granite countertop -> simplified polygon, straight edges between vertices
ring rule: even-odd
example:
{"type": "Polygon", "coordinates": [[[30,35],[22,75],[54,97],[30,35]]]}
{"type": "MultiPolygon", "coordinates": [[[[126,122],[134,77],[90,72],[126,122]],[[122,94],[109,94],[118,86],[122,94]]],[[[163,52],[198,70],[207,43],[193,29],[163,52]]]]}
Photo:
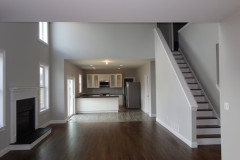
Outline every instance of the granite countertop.
{"type": "Polygon", "coordinates": [[[76,98],[116,98],[119,96],[115,95],[102,95],[98,94],[94,95],[95,94],[91,94],[87,95],[83,95],[79,97],[76,98]]]}

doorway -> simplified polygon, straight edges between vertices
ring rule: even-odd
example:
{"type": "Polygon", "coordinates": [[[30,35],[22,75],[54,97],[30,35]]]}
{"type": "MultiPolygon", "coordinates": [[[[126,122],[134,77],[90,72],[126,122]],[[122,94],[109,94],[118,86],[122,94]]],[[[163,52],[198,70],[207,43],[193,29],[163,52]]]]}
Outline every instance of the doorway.
{"type": "Polygon", "coordinates": [[[75,112],[75,84],[74,86],[75,82],[74,78],[68,78],[67,81],[67,97],[68,113],[68,117],[71,117],[75,112]]]}

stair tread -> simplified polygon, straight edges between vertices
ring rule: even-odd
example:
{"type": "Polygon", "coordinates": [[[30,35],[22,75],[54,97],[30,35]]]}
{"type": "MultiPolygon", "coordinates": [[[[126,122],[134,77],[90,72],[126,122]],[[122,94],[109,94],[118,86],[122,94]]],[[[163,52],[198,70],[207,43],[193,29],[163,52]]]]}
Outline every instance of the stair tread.
{"type": "Polygon", "coordinates": [[[189,69],[189,67],[180,67],[180,69],[189,69]]]}
{"type": "Polygon", "coordinates": [[[185,79],[196,79],[193,77],[185,77],[185,79]]]}
{"type": "Polygon", "coordinates": [[[197,111],[212,111],[212,109],[197,109],[197,111]]]}
{"type": "Polygon", "coordinates": [[[190,89],[193,90],[202,90],[200,89],[190,89]]]}
{"type": "Polygon", "coordinates": [[[190,82],[187,84],[199,84],[196,82],[190,82]]]}
{"type": "Polygon", "coordinates": [[[205,104],[209,102],[204,101],[206,102],[196,102],[199,104],[205,104]]]}
{"type": "Polygon", "coordinates": [[[193,73],[190,71],[185,71],[187,72],[183,71],[182,73],[193,73]]]}
{"type": "Polygon", "coordinates": [[[221,138],[221,135],[219,134],[210,134],[206,135],[197,135],[197,138],[221,138]]]}
{"type": "Polygon", "coordinates": [[[218,125],[197,125],[198,130],[200,127],[201,129],[206,128],[222,128],[218,125]]]}
{"type": "Polygon", "coordinates": [[[194,95],[194,97],[204,97],[206,95],[194,95]]]}
{"type": "Polygon", "coordinates": [[[218,119],[215,117],[211,116],[208,116],[204,117],[197,117],[197,119],[218,119]]]}
{"type": "Polygon", "coordinates": [[[187,64],[184,62],[179,62],[176,64],[187,64]]]}

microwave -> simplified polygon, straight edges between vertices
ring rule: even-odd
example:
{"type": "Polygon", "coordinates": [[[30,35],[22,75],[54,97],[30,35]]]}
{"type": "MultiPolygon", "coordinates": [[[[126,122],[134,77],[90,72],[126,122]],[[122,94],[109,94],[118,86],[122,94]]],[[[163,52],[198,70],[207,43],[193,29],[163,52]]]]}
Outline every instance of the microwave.
{"type": "Polygon", "coordinates": [[[100,81],[99,84],[100,87],[109,87],[110,86],[110,82],[108,81],[100,81]]]}

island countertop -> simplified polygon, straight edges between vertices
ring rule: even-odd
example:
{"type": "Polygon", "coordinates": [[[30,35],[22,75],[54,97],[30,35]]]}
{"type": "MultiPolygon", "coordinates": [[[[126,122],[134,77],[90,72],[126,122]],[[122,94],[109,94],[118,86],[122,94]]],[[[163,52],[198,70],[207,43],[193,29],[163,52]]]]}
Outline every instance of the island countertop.
{"type": "Polygon", "coordinates": [[[116,95],[106,95],[108,96],[104,95],[83,95],[79,97],[76,98],[118,98],[118,96],[116,95]]]}

